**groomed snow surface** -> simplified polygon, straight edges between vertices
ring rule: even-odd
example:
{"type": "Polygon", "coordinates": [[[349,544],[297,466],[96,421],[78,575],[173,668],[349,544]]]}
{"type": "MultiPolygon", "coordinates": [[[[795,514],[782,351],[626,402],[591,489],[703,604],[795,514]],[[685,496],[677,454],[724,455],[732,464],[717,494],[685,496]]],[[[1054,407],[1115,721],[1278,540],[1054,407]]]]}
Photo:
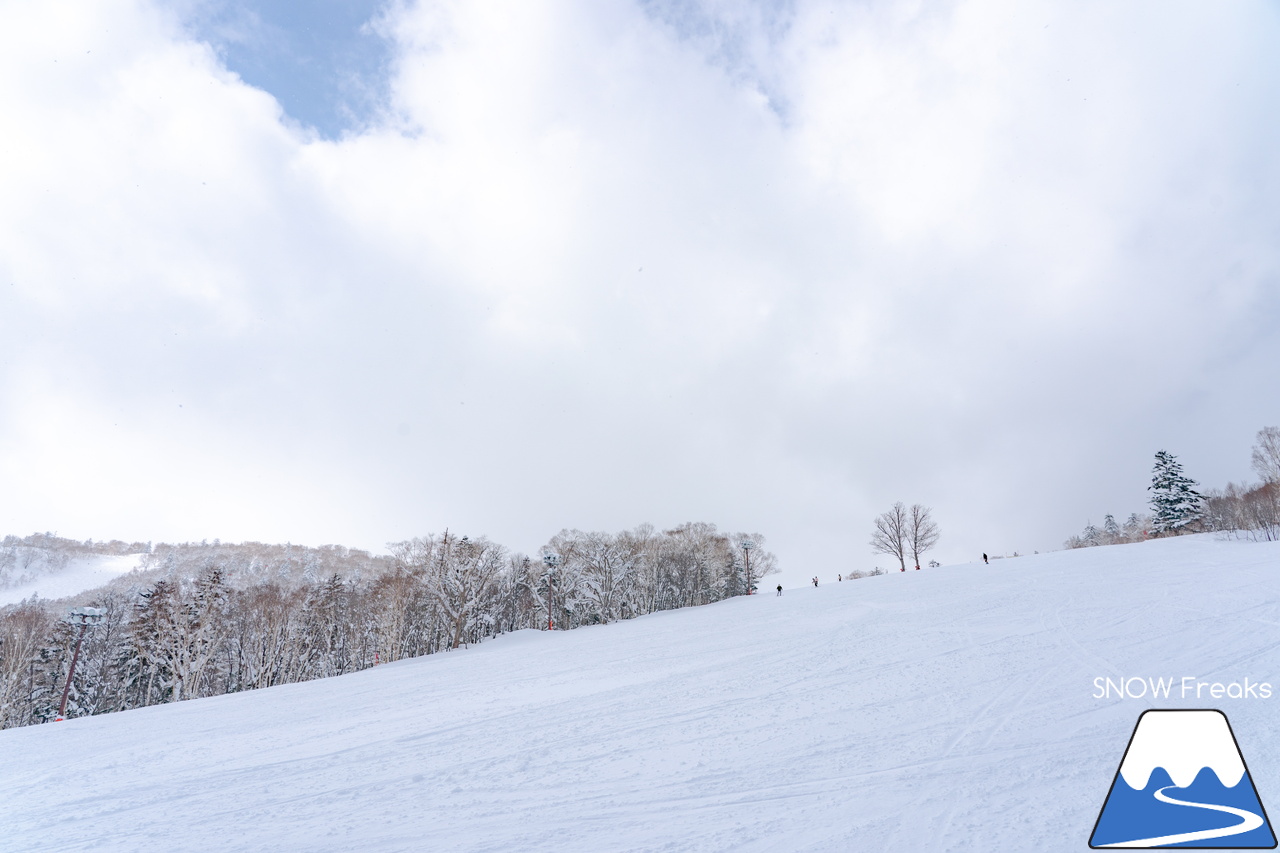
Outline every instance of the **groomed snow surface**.
{"type": "Polygon", "coordinates": [[[1196,677],[1210,681],[1266,681],[1280,688],[1280,543],[1224,542],[1201,536],[915,571],[770,594],[564,633],[522,632],[473,647],[316,682],[0,732],[0,849],[7,851],[905,851],[1083,851],[1136,721],[1147,707],[1220,707],[1229,717],[1263,804],[1280,812],[1280,699],[1094,699],[1094,677],[1196,677]]]}

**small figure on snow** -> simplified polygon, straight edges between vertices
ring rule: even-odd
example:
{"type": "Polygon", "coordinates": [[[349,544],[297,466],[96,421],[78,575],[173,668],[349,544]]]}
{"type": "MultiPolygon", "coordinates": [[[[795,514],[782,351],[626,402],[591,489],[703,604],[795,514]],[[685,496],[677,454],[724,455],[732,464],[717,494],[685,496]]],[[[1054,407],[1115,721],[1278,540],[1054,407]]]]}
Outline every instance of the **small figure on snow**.
{"type": "Polygon", "coordinates": [[[781,596],[782,594],[783,588],[781,584],[780,583],[777,587],[777,596],[781,596]]]}
{"type": "Polygon", "coordinates": [[[838,582],[842,582],[842,574],[838,574],[838,582]]]}
{"type": "Polygon", "coordinates": [[[814,588],[818,587],[819,583],[817,576],[816,576],[812,578],[813,585],[816,587],[814,588]]]}
{"type": "Polygon", "coordinates": [[[988,555],[985,553],[982,554],[984,563],[989,565],[988,555]]]}
{"type": "Polygon", "coordinates": [[[915,570],[920,570],[921,566],[918,564],[915,565],[915,570]]]}

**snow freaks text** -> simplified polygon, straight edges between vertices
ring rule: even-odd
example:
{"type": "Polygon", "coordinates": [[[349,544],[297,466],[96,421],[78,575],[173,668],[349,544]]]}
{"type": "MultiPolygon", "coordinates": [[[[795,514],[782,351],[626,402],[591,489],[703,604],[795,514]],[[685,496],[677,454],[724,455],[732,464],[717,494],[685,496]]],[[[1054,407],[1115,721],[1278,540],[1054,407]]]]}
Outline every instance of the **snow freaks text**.
{"type": "Polygon", "coordinates": [[[1118,698],[1123,699],[1166,699],[1171,698],[1194,699],[1270,699],[1273,692],[1271,683],[1254,681],[1246,677],[1243,681],[1221,682],[1202,681],[1193,676],[1184,676],[1180,678],[1136,677],[1125,678],[1097,677],[1093,680],[1094,691],[1091,698],[1098,699],[1118,698]]]}

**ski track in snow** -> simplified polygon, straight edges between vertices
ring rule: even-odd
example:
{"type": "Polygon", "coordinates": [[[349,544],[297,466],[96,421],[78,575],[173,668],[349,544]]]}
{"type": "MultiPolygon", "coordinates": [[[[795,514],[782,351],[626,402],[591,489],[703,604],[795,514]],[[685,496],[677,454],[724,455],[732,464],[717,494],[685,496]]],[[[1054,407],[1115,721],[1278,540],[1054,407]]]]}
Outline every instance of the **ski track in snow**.
{"type": "MultiPolygon", "coordinates": [[[[1280,681],[1280,543],[1244,543],[1187,537],[880,576],[747,598],[563,633],[519,632],[466,649],[383,666],[339,678],[0,732],[0,851],[498,851],[1076,851],[1084,849],[1137,717],[1147,707],[1214,707],[1205,701],[1092,699],[1094,676],[1197,676],[1204,680],[1280,681]]],[[[1230,718],[1264,803],[1280,792],[1280,734],[1272,734],[1275,700],[1218,700],[1230,718]]]]}

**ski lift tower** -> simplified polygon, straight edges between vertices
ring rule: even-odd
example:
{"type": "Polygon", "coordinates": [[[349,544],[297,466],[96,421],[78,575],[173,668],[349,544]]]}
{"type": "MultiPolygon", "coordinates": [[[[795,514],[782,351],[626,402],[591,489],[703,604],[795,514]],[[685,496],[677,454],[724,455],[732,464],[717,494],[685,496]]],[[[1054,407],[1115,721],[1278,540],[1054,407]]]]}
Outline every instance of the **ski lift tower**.
{"type": "Polygon", "coordinates": [[[87,629],[100,623],[106,614],[105,609],[90,607],[79,607],[71,610],[68,615],[67,621],[73,624],[79,624],[80,629],[60,704],[60,709],[55,721],[61,721],[65,719],[65,712],[72,680],[83,640],[87,629]]]}
{"type": "Polygon", "coordinates": [[[543,559],[544,563],[547,567],[548,589],[548,631],[554,630],[552,615],[553,591],[554,574],[561,561],[560,557],[557,553],[550,551],[543,552],[543,559]]]}
{"type": "Polygon", "coordinates": [[[750,569],[749,557],[750,551],[756,547],[756,543],[751,540],[743,540],[740,545],[744,552],[745,571],[746,579],[746,595],[752,594],[753,588],[750,569]]]}

